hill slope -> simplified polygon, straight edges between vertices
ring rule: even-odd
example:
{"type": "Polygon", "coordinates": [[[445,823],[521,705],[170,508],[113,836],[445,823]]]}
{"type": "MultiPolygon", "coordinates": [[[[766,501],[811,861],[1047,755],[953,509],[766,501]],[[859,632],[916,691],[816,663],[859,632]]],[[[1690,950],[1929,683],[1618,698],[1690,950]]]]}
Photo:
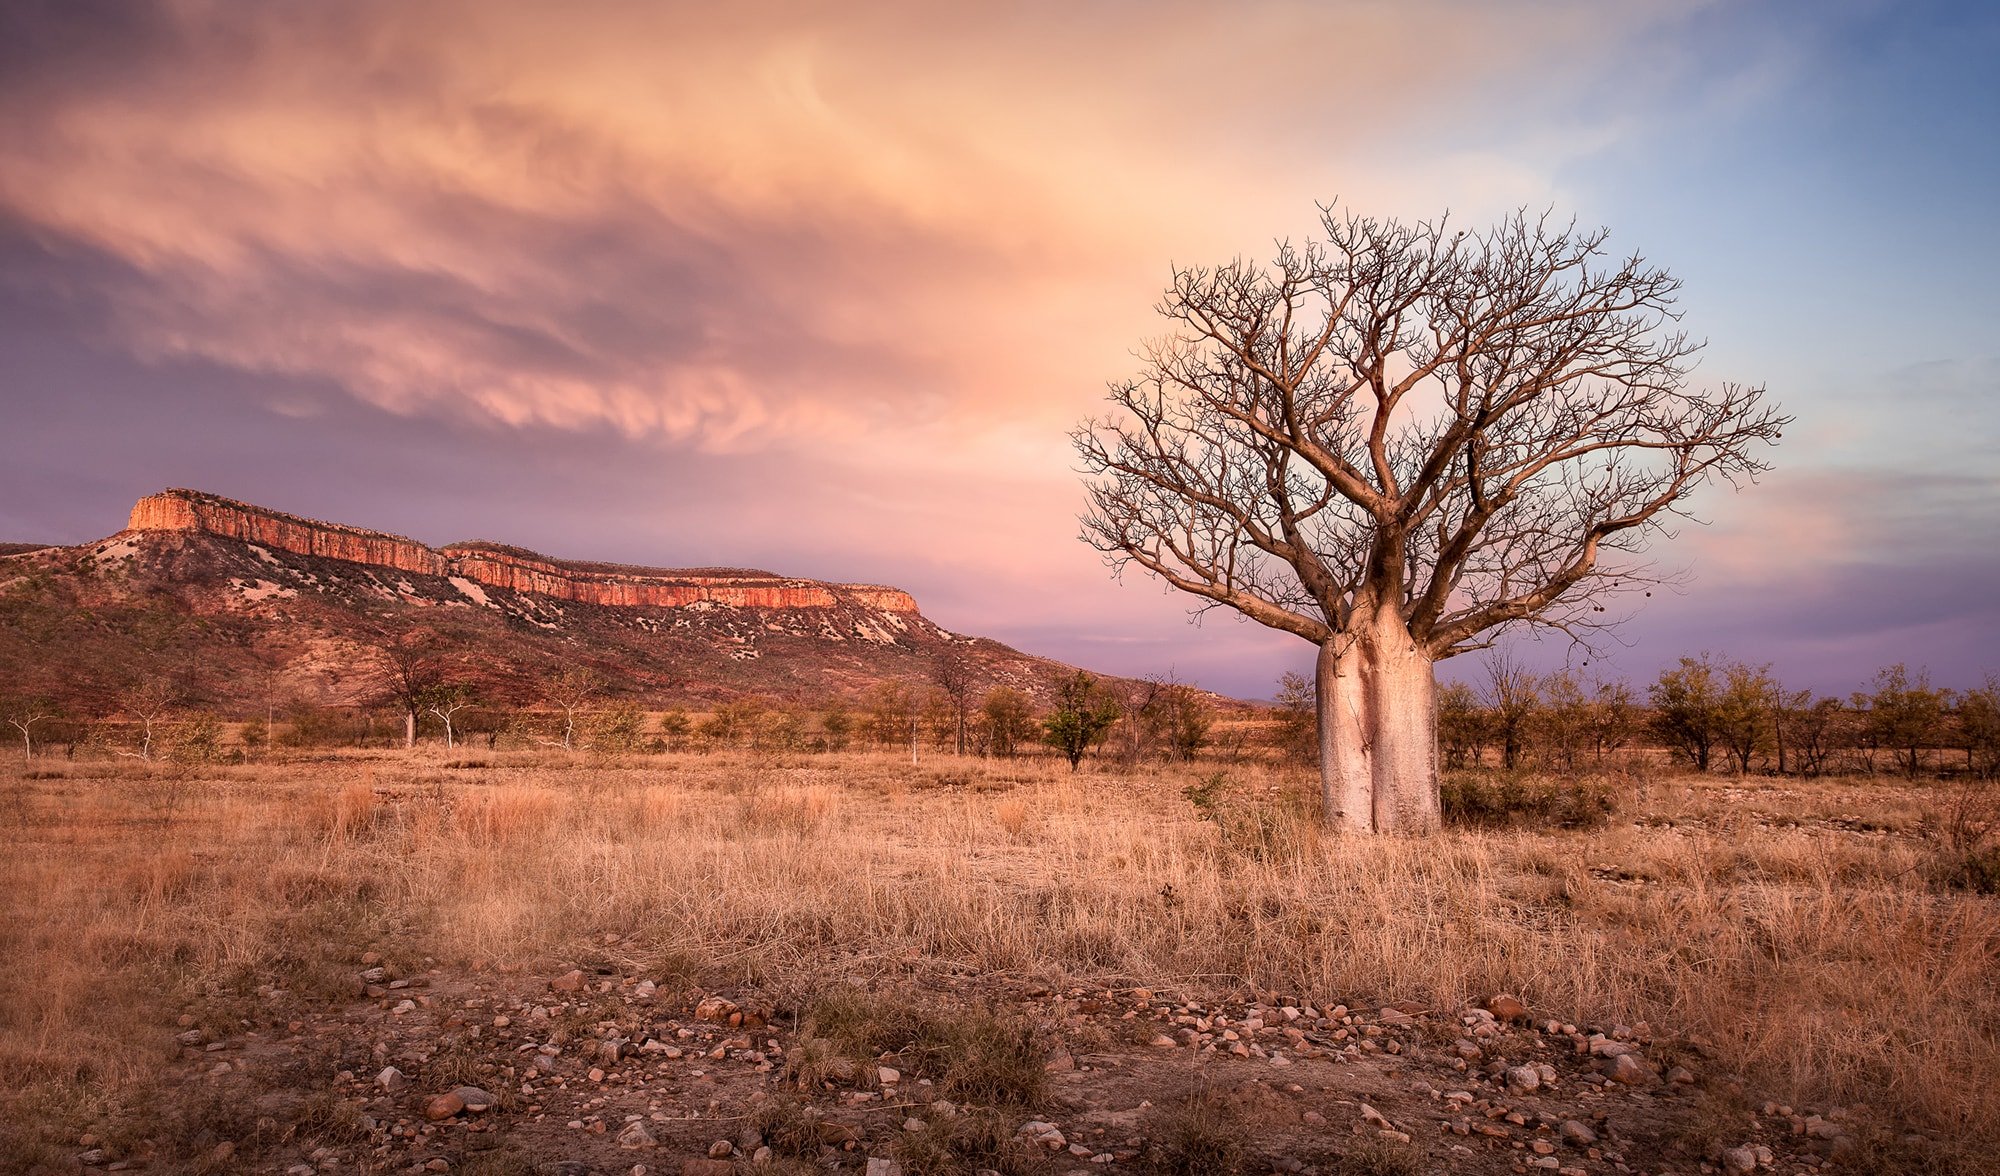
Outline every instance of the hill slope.
{"type": "Polygon", "coordinates": [[[884,681],[929,679],[941,660],[957,660],[981,689],[1005,683],[1037,696],[1070,667],[987,640],[950,633],[926,619],[908,593],[880,585],[832,584],[747,569],[662,569],[567,561],[484,540],[433,548],[400,536],[302,518],[194,491],[172,490],[139,500],[125,529],[101,541],[70,547],[0,549],[0,675],[85,709],[100,709],[144,679],[168,676],[184,695],[222,706],[260,706],[273,695],[336,704],[365,703],[382,690],[383,648],[418,634],[435,639],[459,662],[460,674],[492,701],[532,702],[541,679],[561,666],[586,665],[599,673],[614,692],[659,703],[703,703],[756,694],[804,702],[860,693],[884,681]]]}

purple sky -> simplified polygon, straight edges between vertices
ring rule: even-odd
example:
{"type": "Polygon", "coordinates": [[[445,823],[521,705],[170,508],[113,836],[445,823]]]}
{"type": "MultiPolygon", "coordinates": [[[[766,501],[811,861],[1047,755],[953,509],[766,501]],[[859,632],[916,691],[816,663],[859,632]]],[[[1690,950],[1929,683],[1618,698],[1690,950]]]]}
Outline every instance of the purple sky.
{"type": "MultiPolygon", "coordinates": [[[[135,497],[176,484],[437,542],[484,536],[567,556],[667,565],[737,565],[907,587],[939,623],[1111,672],[1173,672],[1231,694],[1266,697],[1279,672],[1309,664],[1305,644],[1217,614],[1190,628],[1183,600],[1135,574],[1119,584],[1075,537],[1082,496],[1064,433],[1132,368],[1169,265],[1268,255],[1273,238],[1305,235],[1324,199],[1375,215],[1489,220],[1519,205],[1573,213],[1683,277],[1689,329],[1712,342],[1696,380],[1764,383],[1797,420],[1761,486],[1698,501],[1707,520],[1655,551],[1683,586],[1644,602],[1599,667],[1643,681],[1678,655],[1703,649],[1765,663],[1794,684],[1845,693],[1894,660],[1960,686],[2000,669],[2000,237],[1989,207],[2000,171],[2000,15],[1971,4],[1023,4],[979,14],[926,3],[744,5],[452,3],[120,4],[49,0],[0,6],[0,539],[77,542],[115,531],[135,497]]],[[[1550,666],[1573,651],[1529,642],[1523,657],[1550,666]]]]}

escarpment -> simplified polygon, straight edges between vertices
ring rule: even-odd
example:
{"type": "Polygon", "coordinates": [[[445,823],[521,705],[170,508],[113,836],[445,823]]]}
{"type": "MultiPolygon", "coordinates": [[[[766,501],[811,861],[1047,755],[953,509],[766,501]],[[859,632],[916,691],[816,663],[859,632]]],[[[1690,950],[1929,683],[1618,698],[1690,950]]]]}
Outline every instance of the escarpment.
{"type": "Polygon", "coordinates": [[[886,613],[917,614],[916,601],[898,589],[872,585],[831,584],[752,571],[672,570],[560,560],[500,544],[467,542],[434,549],[410,538],[299,517],[197,491],[174,489],[140,499],[131,512],[128,531],[200,531],[274,550],[429,576],[461,579],[486,588],[610,608],[681,608],[702,603],[771,610],[827,609],[848,605],[886,613]]]}

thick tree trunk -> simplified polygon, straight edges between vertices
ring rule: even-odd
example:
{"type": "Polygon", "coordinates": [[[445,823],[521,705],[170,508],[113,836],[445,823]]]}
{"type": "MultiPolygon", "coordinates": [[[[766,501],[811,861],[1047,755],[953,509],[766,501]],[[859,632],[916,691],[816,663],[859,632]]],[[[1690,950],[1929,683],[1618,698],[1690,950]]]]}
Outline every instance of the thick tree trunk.
{"type": "Polygon", "coordinates": [[[1433,662],[1410,638],[1400,618],[1390,613],[1367,627],[1337,635],[1322,645],[1316,665],[1318,719],[1324,809],[1328,825],[1343,832],[1417,834],[1434,830],[1439,823],[1433,662]]]}
{"type": "Polygon", "coordinates": [[[414,748],[416,728],[416,714],[414,710],[408,710],[406,714],[405,730],[406,748],[414,748]]]}

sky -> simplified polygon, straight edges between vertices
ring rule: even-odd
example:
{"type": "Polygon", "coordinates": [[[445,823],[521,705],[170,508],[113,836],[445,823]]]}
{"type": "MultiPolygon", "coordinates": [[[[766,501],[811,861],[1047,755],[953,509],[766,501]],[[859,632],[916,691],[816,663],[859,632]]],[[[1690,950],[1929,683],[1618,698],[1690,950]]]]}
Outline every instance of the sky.
{"type": "MultiPolygon", "coordinates": [[[[428,541],[493,538],[562,556],[672,566],[731,565],[908,588],[936,622],[1106,672],[1171,674],[1238,697],[1269,697],[1279,673],[1311,665],[1306,643],[1214,612],[1191,624],[1188,601],[1132,570],[1119,580],[1077,536],[1084,491],[1066,431],[1103,408],[1106,383],[1134,374],[1171,266],[1269,258],[1277,240],[1309,238],[1327,201],[1372,216],[1488,223],[1519,208],[1577,217],[1680,277],[1686,328],[1709,341],[1694,382],[1759,384],[1796,419],[1758,485],[1698,496],[1700,517],[1652,552],[1675,578],[1594,651],[1523,639],[1519,658],[1648,681],[1662,665],[1699,650],[1764,664],[1793,685],[1845,694],[1894,661],[1962,687],[2000,670],[2000,233],[1990,205],[2000,171],[2000,10],[1974,3],[1410,2],[637,3],[630,0],[0,1],[0,539],[73,543],[113,533],[139,495],[180,485],[428,541]]],[[[1484,665],[1461,657],[1441,672],[1477,681],[1484,665]]]]}

